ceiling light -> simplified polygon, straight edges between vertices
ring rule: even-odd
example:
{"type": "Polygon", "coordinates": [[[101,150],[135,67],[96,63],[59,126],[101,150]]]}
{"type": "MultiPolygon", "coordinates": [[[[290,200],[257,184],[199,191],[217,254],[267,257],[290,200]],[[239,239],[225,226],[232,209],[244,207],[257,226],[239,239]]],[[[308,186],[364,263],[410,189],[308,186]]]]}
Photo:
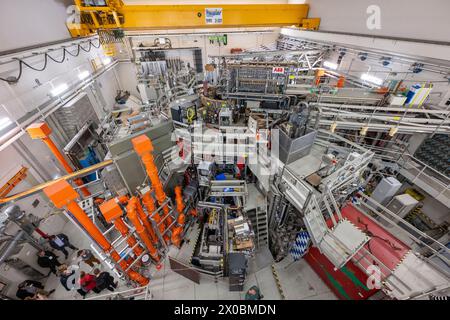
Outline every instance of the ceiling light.
{"type": "Polygon", "coordinates": [[[2,130],[6,128],[11,124],[12,124],[12,122],[9,118],[5,117],[4,118],[0,118],[0,130],[2,130]]]}
{"type": "Polygon", "coordinates": [[[57,96],[59,95],[68,89],[68,85],[65,83],[62,84],[54,88],[50,91],[52,95],[53,96],[57,96]]]}
{"type": "Polygon", "coordinates": [[[107,57],[105,58],[104,58],[102,62],[103,62],[104,65],[107,65],[112,62],[111,58],[107,57]]]}
{"type": "Polygon", "coordinates": [[[361,75],[361,79],[365,81],[373,83],[377,85],[381,85],[383,82],[383,80],[381,79],[366,73],[365,73],[361,75]]]}
{"type": "Polygon", "coordinates": [[[79,73],[78,76],[79,79],[82,80],[86,79],[90,74],[89,71],[83,71],[79,73]]]}
{"type": "Polygon", "coordinates": [[[323,66],[325,66],[327,68],[335,70],[338,68],[338,65],[329,61],[324,61],[323,66]]]}

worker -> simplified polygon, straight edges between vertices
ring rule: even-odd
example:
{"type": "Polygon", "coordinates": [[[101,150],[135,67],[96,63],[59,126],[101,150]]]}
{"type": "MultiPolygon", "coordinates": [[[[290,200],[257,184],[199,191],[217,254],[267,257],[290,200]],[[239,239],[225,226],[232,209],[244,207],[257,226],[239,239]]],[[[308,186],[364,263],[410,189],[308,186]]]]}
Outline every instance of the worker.
{"type": "Polygon", "coordinates": [[[118,282],[115,281],[114,277],[112,277],[110,273],[105,271],[103,272],[96,268],[93,272],[96,277],[96,288],[93,289],[94,292],[99,293],[105,289],[109,289],[108,290],[113,292],[117,288],[118,282]]]}
{"type": "Polygon", "coordinates": [[[47,297],[55,291],[54,289],[48,292],[44,290],[44,287],[42,283],[37,281],[31,280],[26,280],[24,281],[18,285],[18,289],[16,293],[17,297],[22,300],[26,300],[30,298],[34,299],[36,296],[38,294],[42,296],[46,296],[47,297]]]}
{"type": "Polygon", "coordinates": [[[87,294],[96,287],[96,278],[94,275],[86,273],[84,271],[80,271],[80,278],[79,283],[81,287],[82,288],[77,291],[83,296],[83,300],[87,294]]]}
{"type": "Polygon", "coordinates": [[[78,250],[78,248],[71,244],[67,235],[60,233],[62,234],[52,235],[48,236],[49,245],[56,250],[60,251],[65,255],[65,259],[69,258],[68,257],[68,253],[66,249],[66,247],[68,247],[73,250],[78,250]]]}
{"type": "Polygon", "coordinates": [[[261,295],[260,290],[257,286],[252,286],[247,292],[245,296],[245,300],[261,300],[263,297],[263,295],[261,295]]]}
{"type": "Polygon", "coordinates": [[[37,261],[38,265],[44,268],[48,268],[50,269],[49,276],[51,271],[53,273],[56,275],[56,267],[62,266],[60,265],[62,264],[58,261],[58,257],[55,254],[50,251],[46,251],[42,250],[37,253],[38,257],[37,261]]]}
{"type": "Polygon", "coordinates": [[[87,249],[84,249],[77,252],[77,256],[84,262],[93,268],[96,266],[94,264],[100,265],[101,263],[94,255],[91,250],[87,249]]]}

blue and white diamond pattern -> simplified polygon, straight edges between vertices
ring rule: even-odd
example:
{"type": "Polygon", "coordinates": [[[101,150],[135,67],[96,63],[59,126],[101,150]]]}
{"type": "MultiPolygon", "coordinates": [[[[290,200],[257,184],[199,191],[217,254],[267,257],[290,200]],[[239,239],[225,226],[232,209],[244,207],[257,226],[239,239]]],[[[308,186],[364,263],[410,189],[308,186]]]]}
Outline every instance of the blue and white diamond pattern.
{"type": "Polygon", "coordinates": [[[290,253],[294,260],[298,260],[304,256],[306,254],[309,247],[310,241],[310,237],[307,231],[300,231],[297,235],[294,243],[290,250],[290,253]]]}

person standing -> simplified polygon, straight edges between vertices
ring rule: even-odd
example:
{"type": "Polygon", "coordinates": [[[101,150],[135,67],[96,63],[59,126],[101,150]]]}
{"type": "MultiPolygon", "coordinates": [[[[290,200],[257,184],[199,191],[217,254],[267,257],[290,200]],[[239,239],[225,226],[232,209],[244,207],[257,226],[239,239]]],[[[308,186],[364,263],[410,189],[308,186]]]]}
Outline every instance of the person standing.
{"type": "Polygon", "coordinates": [[[94,264],[100,265],[101,263],[94,255],[91,250],[87,249],[83,249],[83,250],[78,251],[77,256],[84,262],[93,268],[94,266],[94,264]]]}
{"type": "Polygon", "coordinates": [[[96,293],[99,293],[105,289],[107,289],[110,291],[114,292],[114,291],[117,287],[118,283],[115,281],[114,277],[112,277],[110,273],[105,271],[103,272],[102,273],[99,269],[95,269],[93,272],[96,277],[96,287],[92,290],[96,293]]]}
{"type": "Polygon", "coordinates": [[[73,250],[77,250],[79,249],[71,244],[67,235],[60,233],[62,234],[52,235],[48,236],[49,245],[53,248],[60,251],[65,255],[65,259],[69,258],[68,257],[68,252],[66,249],[67,246],[73,250]]]}
{"type": "Polygon", "coordinates": [[[26,280],[24,281],[18,285],[18,289],[16,293],[16,296],[20,299],[24,300],[28,299],[32,299],[38,295],[47,297],[55,291],[56,290],[52,290],[48,292],[44,290],[44,287],[42,283],[37,281],[30,280],[26,280]]]}
{"type": "Polygon", "coordinates": [[[42,250],[38,252],[38,259],[37,261],[38,265],[44,268],[50,268],[50,272],[54,273],[56,276],[56,267],[58,267],[62,264],[58,261],[58,257],[55,254],[50,251],[46,251],[42,250]]]}
{"type": "Polygon", "coordinates": [[[86,295],[92,290],[96,287],[96,278],[94,275],[85,273],[86,272],[82,271],[80,273],[80,281],[81,289],[77,291],[85,298],[86,295]]]}

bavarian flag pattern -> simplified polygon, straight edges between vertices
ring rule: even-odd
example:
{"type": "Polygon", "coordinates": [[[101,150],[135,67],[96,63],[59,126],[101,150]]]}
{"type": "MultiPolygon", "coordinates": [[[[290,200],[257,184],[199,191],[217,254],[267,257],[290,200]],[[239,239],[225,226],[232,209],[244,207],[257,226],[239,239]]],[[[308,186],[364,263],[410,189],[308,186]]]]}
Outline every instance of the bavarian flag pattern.
{"type": "Polygon", "coordinates": [[[294,243],[290,250],[290,253],[294,260],[298,260],[303,257],[303,255],[307,253],[309,247],[310,241],[310,237],[307,231],[300,231],[297,235],[294,243]]]}

